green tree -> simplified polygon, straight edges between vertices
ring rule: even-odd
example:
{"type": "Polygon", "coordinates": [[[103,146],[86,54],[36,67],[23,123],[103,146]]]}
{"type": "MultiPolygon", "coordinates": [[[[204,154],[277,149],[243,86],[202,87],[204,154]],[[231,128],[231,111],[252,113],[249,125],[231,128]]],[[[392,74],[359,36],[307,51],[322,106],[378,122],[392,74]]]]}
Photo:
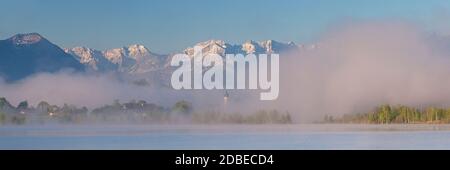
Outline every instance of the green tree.
{"type": "Polygon", "coordinates": [[[41,101],[37,106],[38,111],[40,111],[42,113],[47,113],[51,110],[49,110],[51,106],[50,105],[49,103],[45,101],[41,101]]]}
{"type": "Polygon", "coordinates": [[[6,98],[2,97],[0,99],[0,111],[2,111],[6,113],[12,113],[16,112],[16,108],[9,103],[6,98]]]}
{"type": "Polygon", "coordinates": [[[429,122],[437,121],[437,119],[438,109],[434,107],[428,107],[426,110],[426,119],[427,117],[426,121],[429,122]]]}
{"type": "MultiPolygon", "coordinates": [[[[344,115],[339,118],[335,118],[335,122],[348,123],[375,123],[379,124],[394,123],[450,123],[450,108],[446,109],[434,107],[428,107],[424,109],[420,109],[412,107],[405,106],[399,105],[397,106],[383,105],[376,108],[374,112],[359,114],[344,115]]],[[[324,122],[329,122],[330,117],[325,115],[324,122]]]]}
{"type": "MultiPolygon", "coordinates": [[[[292,123],[292,119],[290,114],[287,110],[286,112],[283,116],[280,123],[286,124],[291,123],[292,123]]],[[[329,119],[330,123],[333,123],[333,116],[329,116],[329,119]]]]}
{"type": "Polygon", "coordinates": [[[378,118],[380,122],[380,123],[385,124],[390,123],[390,121],[391,107],[388,105],[382,105],[382,106],[378,108],[378,113],[377,113],[379,118],[378,118]]]}
{"type": "Polygon", "coordinates": [[[377,113],[371,112],[373,113],[369,113],[368,116],[368,123],[379,123],[378,118],[376,114],[377,113]]]}
{"type": "Polygon", "coordinates": [[[5,123],[6,119],[6,114],[5,113],[0,111],[0,125],[3,125],[5,123]]]}
{"type": "Polygon", "coordinates": [[[17,108],[17,109],[22,110],[27,110],[28,108],[28,102],[27,101],[23,101],[21,102],[20,102],[17,108]]]}
{"type": "Polygon", "coordinates": [[[182,100],[182,101],[177,102],[174,106],[172,110],[174,112],[179,113],[188,114],[192,112],[192,104],[186,101],[182,100]]]}

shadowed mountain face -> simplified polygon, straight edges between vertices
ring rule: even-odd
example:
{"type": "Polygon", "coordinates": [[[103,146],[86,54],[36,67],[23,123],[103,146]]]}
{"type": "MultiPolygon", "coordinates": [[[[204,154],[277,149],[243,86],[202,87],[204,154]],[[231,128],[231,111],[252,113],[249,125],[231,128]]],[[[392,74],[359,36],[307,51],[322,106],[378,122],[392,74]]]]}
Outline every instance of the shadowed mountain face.
{"type": "Polygon", "coordinates": [[[31,33],[27,34],[18,34],[6,40],[0,40],[0,75],[7,81],[13,81],[21,79],[38,72],[55,72],[64,69],[72,69],[76,71],[84,71],[84,66],[77,61],[77,60],[57,46],[53,44],[37,33],[31,33]]]}

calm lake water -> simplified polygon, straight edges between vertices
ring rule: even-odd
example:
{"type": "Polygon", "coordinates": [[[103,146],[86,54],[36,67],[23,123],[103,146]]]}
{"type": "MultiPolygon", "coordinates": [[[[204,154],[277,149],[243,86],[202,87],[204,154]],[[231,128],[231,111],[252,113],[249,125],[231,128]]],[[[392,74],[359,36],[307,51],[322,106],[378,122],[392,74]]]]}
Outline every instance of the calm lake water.
{"type": "Polygon", "coordinates": [[[450,126],[446,125],[221,125],[217,126],[209,125],[122,125],[71,126],[54,125],[50,126],[14,126],[0,127],[0,149],[245,149],[354,149],[450,149],[450,126]]]}

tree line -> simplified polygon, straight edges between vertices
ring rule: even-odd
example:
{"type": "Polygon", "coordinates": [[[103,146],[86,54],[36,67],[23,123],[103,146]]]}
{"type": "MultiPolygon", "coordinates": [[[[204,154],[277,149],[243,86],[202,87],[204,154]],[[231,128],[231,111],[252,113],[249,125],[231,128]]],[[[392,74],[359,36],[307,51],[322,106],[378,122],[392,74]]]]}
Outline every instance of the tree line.
{"type": "Polygon", "coordinates": [[[377,107],[371,111],[366,113],[352,114],[346,114],[340,117],[335,117],[328,115],[324,116],[323,122],[328,123],[357,123],[380,124],[389,124],[393,123],[404,124],[432,123],[450,123],[450,108],[443,108],[433,107],[419,108],[402,105],[382,105],[377,107]]]}
{"type": "Polygon", "coordinates": [[[35,107],[28,104],[27,101],[20,102],[17,106],[13,106],[6,98],[2,97],[0,100],[0,125],[11,124],[35,124],[58,123],[73,123],[77,124],[90,123],[172,123],[182,121],[186,121],[190,123],[199,123],[203,124],[214,123],[229,123],[236,124],[245,123],[256,124],[273,123],[278,124],[283,123],[291,123],[292,121],[288,112],[282,113],[275,110],[268,111],[262,110],[247,114],[235,113],[224,113],[216,111],[203,111],[195,110],[193,106],[190,102],[183,100],[176,102],[172,107],[166,107],[156,104],[147,102],[143,100],[132,100],[128,102],[121,103],[119,100],[115,100],[112,104],[108,104],[91,110],[85,107],[78,107],[74,105],[66,104],[61,106],[53,105],[45,101],[39,102],[35,107]]]}

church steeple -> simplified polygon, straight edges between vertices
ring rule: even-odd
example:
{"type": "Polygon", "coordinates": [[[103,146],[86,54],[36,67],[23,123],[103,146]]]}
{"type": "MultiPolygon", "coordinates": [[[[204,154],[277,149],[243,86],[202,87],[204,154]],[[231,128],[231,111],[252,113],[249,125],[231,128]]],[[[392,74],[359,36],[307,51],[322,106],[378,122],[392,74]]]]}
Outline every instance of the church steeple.
{"type": "Polygon", "coordinates": [[[227,91],[225,91],[224,98],[224,104],[226,105],[228,103],[229,95],[227,91]]]}

